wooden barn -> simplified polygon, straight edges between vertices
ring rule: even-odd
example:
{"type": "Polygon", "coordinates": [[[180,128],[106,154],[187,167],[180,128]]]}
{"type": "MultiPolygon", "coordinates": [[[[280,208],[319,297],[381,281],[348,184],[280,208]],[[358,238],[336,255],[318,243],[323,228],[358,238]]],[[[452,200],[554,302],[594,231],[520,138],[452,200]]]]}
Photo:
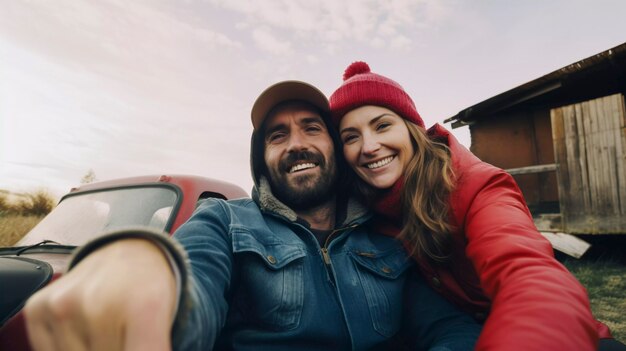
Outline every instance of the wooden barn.
{"type": "Polygon", "coordinates": [[[609,234],[626,233],[626,122],[624,97],[626,93],[626,43],[565,67],[469,107],[443,122],[455,128],[469,126],[471,135],[471,150],[483,160],[510,172],[519,184],[539,229],[545,231],[556,231],[575,234],[609,234]]]}

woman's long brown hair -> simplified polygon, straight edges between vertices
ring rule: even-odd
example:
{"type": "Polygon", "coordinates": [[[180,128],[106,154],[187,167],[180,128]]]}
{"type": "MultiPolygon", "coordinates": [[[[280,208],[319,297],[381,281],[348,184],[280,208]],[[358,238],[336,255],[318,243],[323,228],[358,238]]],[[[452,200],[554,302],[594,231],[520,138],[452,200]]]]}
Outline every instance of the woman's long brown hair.
{"type": "MultiPolygon", "coordinates": [[[[428,137],[424,129],[411,122],[404,120],[409,132],[415,153],[409,162],[405,171],[403,191],[400,198],[402,209],[403,229],[397,237],[405,243],[410,254],[420,259],[424,259],[434,263],[446,263],[451,253],[451,232],[454,228],[449,221],[449,196],[454,186],[454,177],[451,164],[450,152],[444,141],[435,140],[428,137]]],[[[349,175],[351,184],[363,201],[371,206],[380,191],[365,182],[352,171],[349,175]]]]}
{"type": "Polygon", "coordinates": [[[450,213],[449,196],[454,186],[454,180],[449,149],[445,143],[440,141],[431,139],[426,135],[426,131],[413,123],[405,120],[406,125],[411,136],[415,153],[407,165],[401,198],[404,226],[398,238],[404,241],[413,256],[433,262],[440,263],[446,262],[451,253],[451,232],[454,227],[450,224],[449,211],[450,213]]]}

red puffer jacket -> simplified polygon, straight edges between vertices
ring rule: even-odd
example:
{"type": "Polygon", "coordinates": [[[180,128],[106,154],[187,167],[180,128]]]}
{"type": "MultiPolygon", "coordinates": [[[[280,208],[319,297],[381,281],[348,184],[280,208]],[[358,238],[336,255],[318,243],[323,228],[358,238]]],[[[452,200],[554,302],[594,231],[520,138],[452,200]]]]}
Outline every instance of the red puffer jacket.
{"type": "MultiPolygon", "coordinates": [[[[479,319],[487,318],[476,348],[482,350],[597,350],[598,338],[611,337],[608,328],[592,317],[586,290],[554,257],[550,243],[537,231],[522,194],[514,180],[507,172],[481,161],[462,145],[443,127],[436,125],[428,130],[429,137],[445,140],[450,148],[457,186],[451,195],[451,219],[457,231],[453,233],[454,242],[451,264],[446,267],[433,267],[426,262],[418,262],[422,272],[432,287],[464,309],[472,313],[479,319]]],[[[390,234],[388,225],[384,231],[390,234]]]]}

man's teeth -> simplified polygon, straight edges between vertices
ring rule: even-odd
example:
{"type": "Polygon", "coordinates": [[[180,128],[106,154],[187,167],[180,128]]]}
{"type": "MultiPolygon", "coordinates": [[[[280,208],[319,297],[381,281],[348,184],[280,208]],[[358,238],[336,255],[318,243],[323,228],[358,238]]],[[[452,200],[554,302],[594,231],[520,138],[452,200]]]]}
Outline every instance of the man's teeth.
{"type": "Polygon", "coordinates": [[[367,168],[372,169],[378,168],[388,164],[393,160],[394,156],[390,156],[376,162],[370,163],[366,165],[367,168]]]}
{"type": "Polygon", "coordinates": [[[315,164],[313,163],[305,163],[303,164],[299,164],[292,167],[289,171],[289,173],[293,173],[304,169],[307,169],[315,167],[315,164]]]}

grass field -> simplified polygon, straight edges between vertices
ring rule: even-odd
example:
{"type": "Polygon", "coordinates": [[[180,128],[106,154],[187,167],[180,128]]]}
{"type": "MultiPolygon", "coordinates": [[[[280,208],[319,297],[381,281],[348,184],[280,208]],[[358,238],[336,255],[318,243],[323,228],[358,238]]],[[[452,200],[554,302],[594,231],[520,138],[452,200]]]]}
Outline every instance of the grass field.
{"type": "Polygon", "coordinates": [[[29,231],[40,221],[43,216],[26,216],[18,214],[11,214],[9,215],[0,216],[0,246],[10,246],[17,242],[23,235],[29,231]]]}
{"type": "Polygon", "coordinates": [[[622,262],[612,259],[605,259],[595,260],[591,259],[583,260],[577,260],[571,259],[564,262],[565,265],[587,289],[590,300],[592,312],[596,318],[609,326],[614,337],[624,343],[626,343],[626,265],[622,262]]]}
{"type": "Polygon", "coordinates": [[[10,246],[17,242],[22,236],[29,231],[47,214],[52,210],[56,202],[45,190],[38,190],[33,192],[25,194],[21,194],[15,198],[11,198],[10,193],[6,191],[0,191],[0,246],[10,246]]]}
{"type": "MultiPolygon", "coordinates": [[[[615,253],[607,256],[598,255],[584,256],[582,260],[568,259],[563,260],[565,265],[587,289],[590,299],[592,311],[595,317],[609,326],[615,338],[626,343],[626,259],[621,256],[623,245],[607,245],[615,253]]],[[[0,216],[0,246],[9,246],[15,243],[27,232],[38,223],[43,216],[13,214],[0,216]]]]}

